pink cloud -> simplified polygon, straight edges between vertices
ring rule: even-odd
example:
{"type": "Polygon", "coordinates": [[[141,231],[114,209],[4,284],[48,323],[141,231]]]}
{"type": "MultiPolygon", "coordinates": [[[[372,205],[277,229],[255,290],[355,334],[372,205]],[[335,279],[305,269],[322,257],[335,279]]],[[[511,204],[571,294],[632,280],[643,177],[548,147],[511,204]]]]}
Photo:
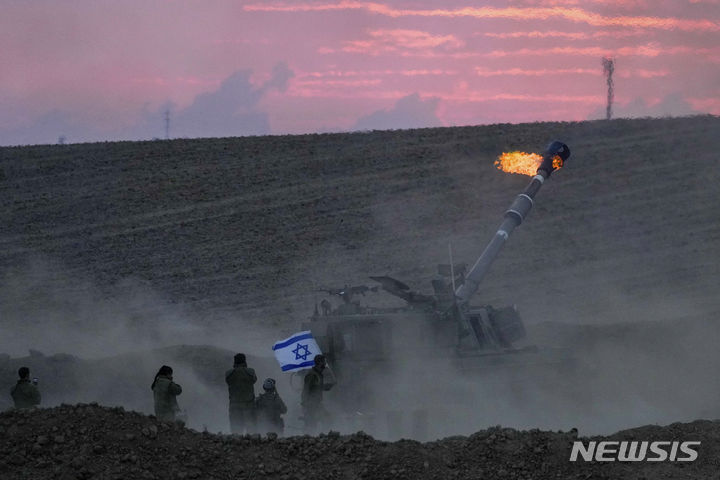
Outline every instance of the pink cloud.
{"type": "Polygon", "coordinates": [[[643,30],[636,30],[634,31],[600,31],[591,33],[583,32],[547,31],[527,31],[505,32],[485,32],[478,34],[486,37],[503,39],[520,38],[530,38],[534,39],[547,38],[564,38],[577,40],[584,39],[592,39],[612,37],[612,38],[633,37],[641,36],[647,33],[643,30]]]}
{"type": "Polygon", "coordinates": [[[527,102],[562,102],[575,103],[596,104],[603,99],[603,95],[573,95],[551,94],[541,95],[500,93],[487,95],[476,93],[471,93],[467,94],[449,94],[439,97],[448,100],[466,102],[481,102],[505,100],[509,100],[527,102]]]}
{"type": "MultiPolygon", "coordinates": [[[[628,10],[647,7],[651,4],[651,0],[525,0],[521,2],[525,5],[552,6],[562,6],[581,5],[594,4],[608,7],[616,7],[628,10]]],[[[695,0],[699,2],[704,0],[695,0]]]]}
{"type": "Polygon", "coordinates": [[[344,42],[343,46],[339,48],[322,47],[319,53],[334,53],[338,51],[374,55],[401,52],[405,50],[427,50],[439,48],[450,50],[463,47],[465,43],[454,35],[434,35],[424,31],[401,29],[388,29],[384,30],[372,30],[367,32],[368,38],[360,40],[351,40],[344,42]]]}
{"type": "Polygon", "coordinates": [[[341,80],[333,80],[324,79],[320,80],[299,80],[294,83],[299,88],[311,86],[322,86],[331,87],[335,86],[356,87],[362,87],[377,86],[383,83],[379,79],[341,80]]]}
{"type": "Polygon", "coordinates": [[[661,55],[700,55],[710,57],[717,55],[720,51],[716,48],[703,48],[684,46],[661,47],[656,45],[650,44],[649,45],[614,48],[592,47],[564,47],[540,48],[526,48],[515,50],[495,50],[483,55],[492,58],[515,56],[536,56],[559,55],[573,55],[599,57],[610,56],[624,56],[657,57],[661,55]]]}
{"type": "Polygon", "coordinates": [[[292,85],[287,92],[288,96],[307,98],[323,98],[362,99],[388,99],[395,100],[414,93],[408,90],[392,90],[388,89],[378,90],[364,90],[337,88],[321,88],[317,86],[312,87],[299,85],[292,85]]]}
{"type": "Polygon", "coordinates": [[[419,49],[439,47],[456,48],[464,46],[464,42],[459,39],[454,35],[433,35],[427,32],[415,30],[397,29],[392,30],[375,30],[368,32],[373,41],[378,44],[387,45],[399,48],[419,49]]]}
{"type": "MultiPolygon", "coordinates": [[[[478,76],[483,77],[510,76],[518,76],[541,77],[561,75],[563,76],[572,75],[584,75],[603,76],[603,72],[598,68],[593,69],[587,68],[559,69],[538,69],[532,70],[517,68],[494,70],[489,70],[482,67],[476,67],[475,71],[478,76]]],[[[655,78],[670,75],[669,70],[623,69],[618,72],[616,77],[625,78],[630,78],[634,77],[643,78],[655,78]]]]}
{"type": "Polygon", "coordinates": [[[375,14],[393,18],[406,17],[434,17],[449,18],[466,17],[482,19],[546,20],[552,18],[561,18],[572,22],[583,23],[597,27],[610,27],[614,26],[638,28],[650,28],[666,30],[699,31],[720,31],[720,24],[709,20],[700,20],[671,17],[637,16],[607,16],[578,8],[556,7],[527,8],[515,7],[498,8],[494,7],[465,7],[453,9],[399,9],[381,3],[350,1],[341,1],[334,4],[315,4],[301,3],[269,5],[265,4],[252,4],[242,7],[247,11],[284,12],[312,12],[354,10],[362,10],[375,14]]]}
{"type": "Polygon", "coordinates": [[[423,69],[405,70],[397,70],[388,69],[384,70],[368,70],[364,71],[350,70],[343,71],[341,70],[333,70],[317,72],[299,73],[298,78],[311,77],[317,78],[336,77],[355,77],[362,76],[366,77],[385,76],[440,76],[459,75],[458,71],[438,69],[428,70],[423,69]]]}
{"type": "Polygon", "coordinates": [[[644,78],[655,78],[668,76],[672,73],[667,70],[658,70],[636,69],[630,70],[622,70],[615,76],[622,78],[629,78],[633,77],[644,78]]]}
{"type": "Polygon", "coordinates": [[[685,99],[691,104],[694,109],[698,111],[710,113],[716,115],[720,115],[720,98],[716,97],[708,98],[688,97],[690,98],[685,99]]]}
{"type": "Polygon", "coordinates": [[[403,50],[384,48],[376,48],[369,42],[358,42],[351,48],[343,48],[337,49],[330,47],[322,47],[318,49],[318,53],[328,55],[342,53],[350,53],[359,55],[376,56],[384,55],[389,56],[412,58],[419,58],[430,59],[435,58],[440,59],[444,58],[451,59],[468,59],[482,57],[482,53],[469,51],[461,52],[441,52],[429,50],[403,50]]]}
{"type": "Polygon", "coordinates": [[[481,67],[476,67],[475,71],[477,75],[482,77],[505,76],[537,76],[560,75],[582,74],[583,75],[602,75],[602,72],[597,69],[585,69],[581,68],[569,69],[544,69],[530,70],[518,68],[515,68],[503,70],[488,70],[481,67]]]}
{"type": "MultiPolygon", "coordinates": [[[[481,77],[512,76],[518,76],[541,77],[561,75],[563,76],[572,75],[584,75],[603,76],[603,72],[599,68],[589,69],[591,68],[555,69],[537,69],[533,70],[516,68],[493,70],[489,70],[482,67],[475,67],[475,74],[481,77]]],[[[622,69],[616,75],[616,77],[625,78],[631,78],[635,77],[642,78],[651,78],[664,77],[670,75],[671,71],[665,70],[629,69],[622,69]]]]}

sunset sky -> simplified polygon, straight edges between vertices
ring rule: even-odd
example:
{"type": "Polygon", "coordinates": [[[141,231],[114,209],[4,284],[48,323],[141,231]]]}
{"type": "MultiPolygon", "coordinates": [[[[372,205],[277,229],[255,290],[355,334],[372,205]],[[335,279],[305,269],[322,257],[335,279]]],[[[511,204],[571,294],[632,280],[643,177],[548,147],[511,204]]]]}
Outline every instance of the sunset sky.
{"type": "Polygon", "coordinates": [[[62,134],[69,142],[165,138],[164,111],[170,111],[170,138],[321,132],[604,118],[606,89],[601,60],[604,55],[615,58],[615,116],[655,116],[706,113],[720,114],[720,0],[511,0],[507,1],[419,0],[377,2],[304,0],[278,1],[184,0],[0,0],[0,145],[55,143],[62,134]]]}

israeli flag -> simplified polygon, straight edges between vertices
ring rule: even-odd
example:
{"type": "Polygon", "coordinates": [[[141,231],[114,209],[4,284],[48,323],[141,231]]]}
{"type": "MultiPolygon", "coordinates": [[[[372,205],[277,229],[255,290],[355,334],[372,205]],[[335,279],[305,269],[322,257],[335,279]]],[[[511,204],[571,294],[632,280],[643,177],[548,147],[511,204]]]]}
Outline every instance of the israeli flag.
{"type": "Polygon", "coordinates": [[[286,339],[275,343],[273,349],[275,356],[281,367],[282,371],[289,371],[300,370],[310,368],[314,365],[314,359],[315,355],[322,354],[321,350],[312,335],[311,331],[302,331],[286,339]]]}

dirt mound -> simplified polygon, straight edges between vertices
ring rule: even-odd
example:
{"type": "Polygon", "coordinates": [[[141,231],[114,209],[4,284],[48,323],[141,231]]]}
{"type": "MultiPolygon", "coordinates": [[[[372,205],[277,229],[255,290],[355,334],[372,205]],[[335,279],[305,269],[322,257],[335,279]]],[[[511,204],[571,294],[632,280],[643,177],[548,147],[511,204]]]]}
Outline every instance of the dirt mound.
{"type": "Polygon", "coordinates": [[[333,432],[315,437],[308,436],[279,438],[275,435],[225,436],[197,432],[177,425],[158,422],[152,417],[118,408],[106,408],[93,403],[27,411],[11,411],[0,414],[0,476],[5,479],[49,478],[70,479],[156,479],[213,478],[220,479],[271,478],[275,479],[344,478],[513,479],[580,478],[709,478],[715,474],[720,452],[717,446],[720,422],[700,421],[663,427],[651,426],[620,432],[607,438],[613,440],[701,440],[698,460],[692,463],[670,462],[655,463],[649,462],[627,463],[568,462],[576,432],[519,431],[497,427],[478,432],[468,437],[453,437],[427,443],[405,440],[392,443],[377,441],[362,432],[344,436],[333,432]]]}

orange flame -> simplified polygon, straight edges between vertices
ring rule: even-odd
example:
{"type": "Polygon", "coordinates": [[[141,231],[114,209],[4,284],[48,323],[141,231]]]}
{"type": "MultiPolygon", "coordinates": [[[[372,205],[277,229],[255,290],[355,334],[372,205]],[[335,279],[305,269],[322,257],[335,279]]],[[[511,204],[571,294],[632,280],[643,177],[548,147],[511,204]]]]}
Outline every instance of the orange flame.
{"type": "MultiPolygon", "coordinates": [[[[537,170],[542,162],[542,156],[538,154],[515,151],[503,153],[494,163],[497,168],[505,172],[533,176],[537,175],[537,170]]],[[[553,169],[557,169],[563,166],[562,158],[556,155],[553,159],[553,169]]]]}
{"type": "Polygon", "coordinates": [[[558,155],[557,155],[553,157],[552,167],[553,165],[553,171],[563,167],[564,162],[563,162],[562,158],[558,155]]]}
{"type": "Polygon", "coordinates": [[[515,151],[504,153],[495,161],[495,166],[499,169],[506,172],[532,176],[536,175],[537,169],[542,161],[542,156],[538,154],[515,151]]]}

